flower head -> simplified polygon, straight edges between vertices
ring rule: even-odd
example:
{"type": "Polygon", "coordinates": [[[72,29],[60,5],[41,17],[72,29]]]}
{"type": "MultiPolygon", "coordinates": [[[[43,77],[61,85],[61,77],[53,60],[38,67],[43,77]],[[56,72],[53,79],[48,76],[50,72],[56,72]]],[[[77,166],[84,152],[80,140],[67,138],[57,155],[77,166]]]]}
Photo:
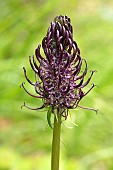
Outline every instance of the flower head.
{"type": "MultiPolygon", "coordinates": [[[[71,25],[70,19],[69,17],[60,15],[55,18],[53,22],[51,22],[46,35],[43,39],[42,42],[42,47],[45,54],[45,58],[44,56],[43,58],[40,52],[41,45],[38,45],[37,49],[35,51],[35,56],[29,57],[29,61],[32,69],[35,73],[36,77],[36,81],[33,83],[27,76],[25,67],[24,69],[23,67],[26,80],[33,86],[37,95],[30,94],[26,89],[23,82],[22,85],[24,89],[30,96],[43,99],[44,103],[42,107],[41,108],[45,107],[50,106],[52,107],[52,111],[54,114],[55,109],[58,109],[60,114],[64,117],[67,118],[68,113],[68,109],[79,107],[86,109],[97,111],[97,110],[90,108],[84,107],[79,105],[79,103],[83,97],[85,97],[91,90],[95,85],[93,84],[90,89],[86,92],[83,92],[83,88],[89,83],[91,79],[93,74],[96,71],[91,71],[90,77],[85,81],[84,78],[85,77],[87,73],[88,67],[86,60],[81,58],[80,51],[76,42],[74,41],[73,36],[73,29],[71,25]],[[85,68],[82,72],[82,64],[85,64],[85,68]],[[36,60],[38,60],[38,65],[36,60]]],[[[40,108],[38,108],[31,108],[29,109],[36,110],[40,108]]],[[[29,108],[25,103],[24,104],[25,107],[29,108]]]]}

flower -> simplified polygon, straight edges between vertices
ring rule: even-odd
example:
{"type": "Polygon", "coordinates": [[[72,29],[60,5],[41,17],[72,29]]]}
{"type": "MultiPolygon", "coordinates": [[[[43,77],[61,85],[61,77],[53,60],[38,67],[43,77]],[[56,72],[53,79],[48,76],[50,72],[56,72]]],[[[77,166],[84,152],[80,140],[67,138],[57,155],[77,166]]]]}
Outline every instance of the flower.
{"type": "MultiPolygon", "coordinates": [[[[24,85],[24,83],[21,85],[27,93],[31,96],[35,98],[41,98],[44,102],[42,106],[40,108],[42,108],[50,106],[52,107],[52,113],[55,113],[55,109],[58,109],[60,114],[66,119],[68,115],[68,109],[72,109],[78,107],[91,110],[97,111],[96,109],[84,107],[79,105],[79,103],[83,97],[84,97],[92,90],[95,85],[93,84],[90,89],[86,92],[83,92],[83,88],[89,83],[95,71],[91,71],[91,74],[89,78],[85,81],[84,79],[87,73],[88,67],[86,60],[81,58],[80,51],[76,42],[74,41],[73,36],[73,29],[71,25],[70,19],[69,17],[60,15],[55,18],[53,22],[51,22],[46,35],[43,39],[42,42],[42,47],[46,57],[42,57],[41,52],[40,54],[41,45],[38,45],[37,49],[35,51],[35,56],[29,57],[29,62],[33,71],[34,71],[36,76],[36,80],[34,83],[28,78],[26,73],[26,69],[23,67],[26,80],[33,86],[37,95],[34,95],[28,92],[24,85]],[[85,64],[85,68],[84,71],[81,71],[83,62],[85,64]],[[38,60],[38,64],[37,64],[36,60],[38,60]]],[[[39,108],[31,108],[27,106],[26,106],[25,101],[23,106],[24,106],[28,108],[32,110],[38,110],[39,108]]]]}

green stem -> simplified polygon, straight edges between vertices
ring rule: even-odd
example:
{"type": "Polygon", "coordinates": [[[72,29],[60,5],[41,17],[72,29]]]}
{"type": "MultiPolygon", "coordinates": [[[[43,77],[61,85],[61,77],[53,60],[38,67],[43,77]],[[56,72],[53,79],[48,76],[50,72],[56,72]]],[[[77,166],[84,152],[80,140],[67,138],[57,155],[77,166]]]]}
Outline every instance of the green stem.
{"type": "Polygon", "coordinates": [[[52,146],[51,161],[51,170],[59,170],[59,164],[60,150],[60,136],[61,122],[61,116],[58,112],[56,117],[54,114],[54,122],[53,135],[52,146]]]}

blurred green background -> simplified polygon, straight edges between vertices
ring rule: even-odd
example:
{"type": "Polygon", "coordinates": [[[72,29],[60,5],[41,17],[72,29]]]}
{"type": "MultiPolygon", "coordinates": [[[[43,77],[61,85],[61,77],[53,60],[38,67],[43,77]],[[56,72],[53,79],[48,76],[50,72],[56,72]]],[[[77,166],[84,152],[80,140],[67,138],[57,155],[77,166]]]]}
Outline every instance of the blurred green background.
{"type": "MultiPolygon", "coordinates": [[[[97,115],[92,111],[90,111],[79,109],[71,111],[71,118],[69,116],[68,120],[63,122],[62,129],[61,156],[60,170],[113,170],[113,90],[113,0],[86,0],[88,1],[80,0],[81,1],[73,0],[68,1],[66,0],[47,0],[49,1],[43,0],[1,0],[0,3],[0,170],[50,170],[50,158],[51,148],[52,130],[45,125],[47,125],[46,116],[46,110],[37,111],[31,111],[25,108],[21,110],[20,107],[25,100],[29,106],[34,107],[41,105],[41,101],[33,99],[29,96],[20,88],[20,84],[25,80],[22,67],[25,66],[30,77],[33,81],[34,76],[28,62],[28,56],[34,54],[34,51],[38,44],[40,44],[42,39],[46,34],[47,28],[56,15],[68,15],[71,19],[74,31],[74,37],[77,42],[80,49],[81,49],[81,56],[87,60],[89,67],[89,75],[91,70],[97,70],[91,82],[85,90],[91,86],[91,83],[95,83],[99,87],[95,87],[87,97],[82,100],[81,105],[100,109],[97,115]],[[79,126],[73,126],[71,119],[78,125],[79,126]],[[74,127],[72,128],[67,128],[66,126],[74,127]]],[[[34,91],[26,81],[26,85],[32,93],[34,91]]]]}

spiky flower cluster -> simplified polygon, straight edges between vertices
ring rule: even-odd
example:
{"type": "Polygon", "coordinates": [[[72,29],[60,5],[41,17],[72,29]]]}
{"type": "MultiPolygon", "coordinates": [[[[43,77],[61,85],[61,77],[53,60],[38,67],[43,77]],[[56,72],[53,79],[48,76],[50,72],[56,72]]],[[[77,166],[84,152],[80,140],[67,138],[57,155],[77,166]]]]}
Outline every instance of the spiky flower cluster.
{"type": "MultiPolygon", "coordinates": [[[[36,80],[34,83],[30,81],[26,74],[26,69],[24,68],[23,67],[26,80],[33,86],[37,95],[30,94],[25,88],[23,83],[22,82],[22,86],[27,93],[31,96],[37,98],[42,98],[44,102],[43,106],[41,108],[46,107],[51,105],[52,109],[53,114],[56,107],[59,111],[59,115],[60,114],[66,118],[67,118],[68,113],[68,109],[73,109],[71,108],[79,107],[96,111],[95,109],[84,107],[79,105],[80,100],[90,92],[91,90],[95,85],[93,84],[90,89],[86,92],[83,92],[83,88],[89,83],[91,79],[93,74],[96,71],[91,71],[91,74],[89,78],[85,81],[84,80],[88,68],[86,60],[81,58],[80,54],[80,50],[77,45],[73,38],[73,30],[70,22],[70,18],[66,16],[60,16],[62,15],[55,17],[54,22],[51,22],[50,26],[48,29],[47,34],[42,41],[42,47],[45,54],[45,58],[41,55],[40,51],[41,45],[38,45],[38,47],[35,51],[36,58],[33,56],[28,58],[32,69],[35,72],[36,76],[36,80]],[[85,67],[84,71],[81,71],[81,68],[84,61],[85,67]],[[39,64],[35,63],[37,58],[39,64]]],[[[38,108],[31,108],[29,109],[35,110],[40,109],[38,108]]],[[[25,107],[29,108],[25,103],[24,104],[25,107]]]]}

